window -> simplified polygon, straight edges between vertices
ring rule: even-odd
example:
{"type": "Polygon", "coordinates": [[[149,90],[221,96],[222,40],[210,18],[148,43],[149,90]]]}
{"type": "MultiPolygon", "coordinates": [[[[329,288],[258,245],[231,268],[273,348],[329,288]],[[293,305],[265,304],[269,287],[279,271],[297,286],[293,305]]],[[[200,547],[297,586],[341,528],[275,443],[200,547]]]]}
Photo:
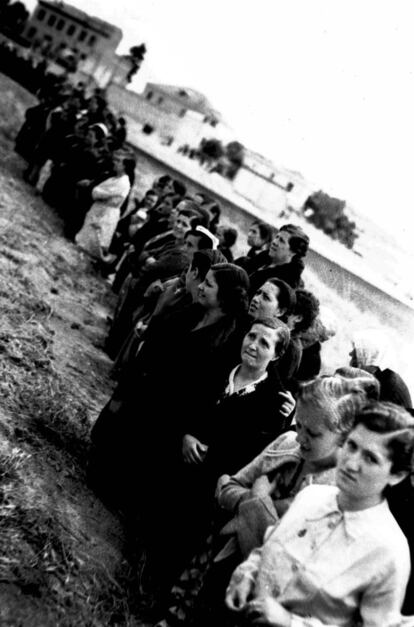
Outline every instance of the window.
{"type": "Polygon", "coordinates": [[[60,31],[62,30],[65,24],[65,21],[63,19],[59,19],[56,26],[56,29],[60,31]]]}
{"type": "Polygon", "coordinates": [[[157,104],[162,104],[164,102],[164,98],[160,96],[159,95],[157,102],[157,104]]]}
{"type": "Polygon", "coordinates": [[[38,21],[43,21],[44,17],[45,17],[46,13],[44,9],[39,9],[38,14],[37,12],[37,17],[38,21]]]}
{"type": "Polygon", "coordinates": [[[37,32],[37,30],[34,26],[30,27],[27,33],[27,37],[31,39],[33,39],[35,36],[37,32]]]}
{"type": "Polygon", "coordinates": [[[96,37],[95,35],[91,35],[89,38],[88,43],[91,47],[92,46],[96,43],[96,37]]]}
{"type": "Polygon", "coordinates": [[[87,32],[84,30],[83,30],[79,33],[78,38],[79,41],[84,41],[87,35],[87,32]]]}
{"type": "Polygon", "coordinates": [[[70,24],[67,30],[67,34],[69,35],[73,35],[76,29],[76,27],[72,24],[70,24]]]}
{"type": "Polygon", "coordinates": [[[147,100],[151,100],[153,95],[153,93],[154,92],[151,91],[147,92],[146,98],[147,100]]]}
{"type": "Polygon", "coordinates": [[[50,15],[48,20],[47,23],[48,25],[53,26],[56,21],[56,16],[54,15],[50,15]]]}

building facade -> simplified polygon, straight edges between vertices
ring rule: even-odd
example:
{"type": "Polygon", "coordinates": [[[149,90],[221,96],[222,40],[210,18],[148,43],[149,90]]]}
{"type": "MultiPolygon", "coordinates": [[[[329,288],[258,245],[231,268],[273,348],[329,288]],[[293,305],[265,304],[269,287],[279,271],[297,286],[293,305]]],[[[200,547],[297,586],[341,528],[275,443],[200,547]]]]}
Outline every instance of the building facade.
{"type": "Polygon", "coordinates": [[[234,139],[234,133],[224,122],[219,114],[202,94],[189,88],[150,83],[147,84],[142,94],[127,90],[112,80],[107,92],[110,104],[121,114],[127,117],[134,128],[140,128],[144,133],[155,136],[160,142],[177,148],[185,144],[195,148],[199,145],[201,139],[214,137],[226,143],[234,139]]]}
{"type": "Polygon", "coordinates": [[[94,80],[97,85],[104,87],[112,75],[116,57],[115,52],[122,38],[122,30],[116,26],[88,14],[64,2],[49,0],[39,0],[38,4],[26,25],[23,35],[29,41],[33,51],[52,60],[61,61],[71,56],[77,64],[80,73],[94,80]]]}

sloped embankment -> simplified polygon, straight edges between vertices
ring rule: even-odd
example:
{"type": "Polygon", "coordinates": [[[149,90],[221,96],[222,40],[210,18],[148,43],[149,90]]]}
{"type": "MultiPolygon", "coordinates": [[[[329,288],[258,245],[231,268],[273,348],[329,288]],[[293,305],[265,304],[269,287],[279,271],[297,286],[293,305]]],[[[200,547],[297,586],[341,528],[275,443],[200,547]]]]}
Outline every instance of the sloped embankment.
{"type": "Polygon", "coordinates": [[[9,79],[0,76],[2,95],[0,108],[0,384],[0,624],[17,626],[80,625],[84,626],[139,625],[131,614],[129,568],[123,556],[124,540],[122,526],[116,516],[107,511],[86,486],[85,467],[90,427],[111,391],[112,383],[108,375],[111,363],[101,349],[106,329],[106,317],[111,310],[112,299],[106,286],[72,244],[63,238],[60,221],[21,179],[23,161],[13,153],[13,138],[31,98],[9,79]]]}

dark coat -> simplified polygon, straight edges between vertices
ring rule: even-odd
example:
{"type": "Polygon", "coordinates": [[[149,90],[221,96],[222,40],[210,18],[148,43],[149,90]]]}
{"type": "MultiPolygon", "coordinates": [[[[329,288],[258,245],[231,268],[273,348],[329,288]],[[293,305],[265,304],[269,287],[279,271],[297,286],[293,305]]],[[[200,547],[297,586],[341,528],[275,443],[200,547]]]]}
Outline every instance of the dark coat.
{"type": "Polygon", "coordinates": [[[268,266],[258,270],[249,276],[250,282],[250,295],[253,296],[256,292],[265,282],[271,278],[277,278],[284,281],[294,289],[298,288],[302,284],[301,280],[301,276],[304,269],[304,264],[301,258],[293,257],[292,261],[289,263],[276,266],[268,266]]]}
{"type": "Polygon", "coordinates": [[[394,403],[408,409],[408,408],[412,408],[412,400],[407,386],[399,374],[389,369],[382,370],[378,367],[370,367],[366,369],[376,377],[380,384],[380,400],[394,403]]]}
{"type": "Polygon", "coordinates": [[[276,370],[269,373],[267,378],[258,384],[252,392],[243,394],[222,395],[212,413],[209,431],[205,436],[209,449],[206,461],[209,470],[212,474],[212,483],[214,488],[217,479],[223,474],[232,475],[251,461],[272,441],[289,428],[293,416],[286,418],[279,413],[283,400],[278,392],[286,391],[278,375],[276,370]]]}
{"type": "Polygon", "coordinates": [[[251,248],[248,252],[246,256],[243,256],[236,259],[234,263],[239,266],[246,270],[246,272],[250,275],[257,271],[260,268],[269,264],[270,262],[270,258],[268,254],[268,250],[262,250],[257,253],[255,249],[251,248]]]}

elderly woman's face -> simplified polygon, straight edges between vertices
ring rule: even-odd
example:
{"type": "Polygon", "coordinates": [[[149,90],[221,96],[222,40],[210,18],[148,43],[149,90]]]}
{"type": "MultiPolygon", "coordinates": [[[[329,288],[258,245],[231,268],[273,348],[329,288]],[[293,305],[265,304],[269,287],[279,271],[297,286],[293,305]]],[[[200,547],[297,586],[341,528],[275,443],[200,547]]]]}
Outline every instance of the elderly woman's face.
{"type": "Polygon", "coordinates": [[[297,436],[297,441],[300,446],[300,452],[303,458],[307,461],[321,461],[329,458],[336,454],[341,436],[337,431],[328,429],[326,425],[329,420],[329,415],[325,415],[325,421],[322,416],[322,411],[319,407],[312,403],[306,402],[298,399],[295,416],[297,436]]]}
{"type": "Polygon", "coordinates": [[[380,500],[386,487],[399,482],[401,477],[391,472],[392,462],[386,445],[389,435],[377,433],[369,430],[363,425],[359,424],[348,436],[338,456],[337,475],[337,485],[349,498],[362,505],[361,510],[367,501],[380,500]]]}
{"type": "Polygon", "coordinates": [[[278,330],[270,328],[262,324],[253,324],[250,330],[243,339],[241,351],[241,358],[242,362],[249,367],[259,371],[265,371],[270,362],[276,358],[276,346],[278,338],[278,330]]]}

